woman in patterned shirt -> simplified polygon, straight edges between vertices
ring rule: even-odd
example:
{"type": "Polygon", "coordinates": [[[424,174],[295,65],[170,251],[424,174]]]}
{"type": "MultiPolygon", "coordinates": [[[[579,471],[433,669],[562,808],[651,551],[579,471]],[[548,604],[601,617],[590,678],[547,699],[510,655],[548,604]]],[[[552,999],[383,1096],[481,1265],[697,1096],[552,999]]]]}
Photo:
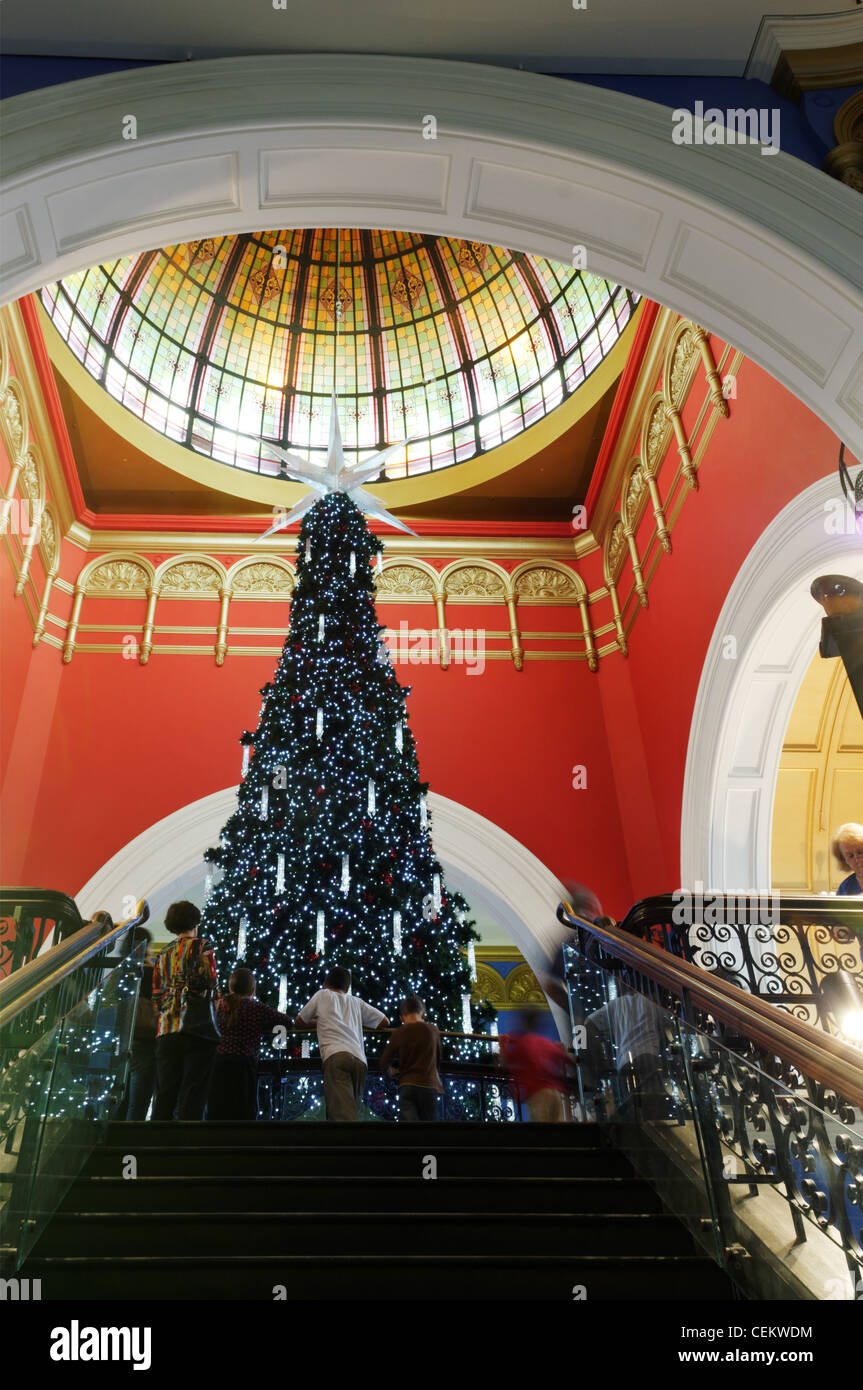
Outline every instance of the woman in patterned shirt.
{"type": "Polygon", "coordinates": [[[173,945],[166,947],[156,959],[153,976],[152,997],[158,1013],[156,1048],[157,1092],[153,1107],[153,1120],[172,1120],[175,1116],[179,1120],[202,1120],[218,1039],[214,1036],[199,1036],[180,1029],[184,982],[197,968],[215,995],[217,991],[216,964],[212,949],[196,936],[202,914],[192,902],[183,901],[171,905],[166,912],[164,927],[178,938],[173,945]]]}
{"type": "Polygon", "coordinates": [[[231,976],[229,984],[230,992],[220,1000],[217,1009],[217,1022],[221,1035],[213,1071],[207,1107],[207,1120],[255,1121],[257,1113],[257,1067],[261,1035],[279,1025],[292,1026],[292,1018],[269,1007],[254,997],[255,977],[246,967],[238,967],[231,976]]]}

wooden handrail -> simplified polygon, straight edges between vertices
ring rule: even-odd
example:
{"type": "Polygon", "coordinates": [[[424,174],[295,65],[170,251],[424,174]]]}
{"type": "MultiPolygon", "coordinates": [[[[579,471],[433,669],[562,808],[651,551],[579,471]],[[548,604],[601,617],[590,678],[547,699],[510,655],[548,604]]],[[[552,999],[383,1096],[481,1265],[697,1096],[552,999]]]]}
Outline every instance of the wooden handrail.
{"type": "Polygon", "coordinates": [[[108,912],[97,912],[88,924],[28,963],[0,982],[0,1029],[51,989],[58,985],[89,959],[97,955],[124,934],[147,921],[149,917],[149,906],[144,899],[137,904],[135,916],[115,926],[108,912]]]}
{"type": "Polygon", "coordinates": [[[852,1104],[863,1107],[863,1055],[857,1049],[795,1017],[774,1005],[731,984],[649,942],[645,942],[613,926],[600,926],[577,915],[568,903],[562,903],[561,920],[588,932],[614,956],[678,996],[685,990],[693,1003],[707,1012],[717,1021],[735,1029],[772,1054],[795,1067],[804,1075],[827,1086],[852,1104]]]}

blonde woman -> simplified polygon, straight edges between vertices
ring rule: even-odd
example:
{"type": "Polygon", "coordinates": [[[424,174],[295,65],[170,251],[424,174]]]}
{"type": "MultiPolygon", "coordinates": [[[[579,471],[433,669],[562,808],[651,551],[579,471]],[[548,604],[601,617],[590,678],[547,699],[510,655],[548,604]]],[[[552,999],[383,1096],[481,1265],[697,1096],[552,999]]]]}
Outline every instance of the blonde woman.
{"type": "Polygon", "coordinates": [[[831,850],[840,867],[850,869],[850,874],[840,884],[837,890],[837,895],[854,895],[863,894],[863,824],[855,823],[846,823],[839,827],[832,840],[831,850]]]}

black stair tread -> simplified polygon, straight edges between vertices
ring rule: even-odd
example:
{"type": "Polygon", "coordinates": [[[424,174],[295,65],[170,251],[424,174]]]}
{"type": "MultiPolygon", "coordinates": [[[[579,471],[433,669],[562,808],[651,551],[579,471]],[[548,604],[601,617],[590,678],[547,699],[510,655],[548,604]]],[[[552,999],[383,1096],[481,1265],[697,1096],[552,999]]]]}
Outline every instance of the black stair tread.
{"type": "MultiPolygon", "coordinates": [[[[255,1154],[264,1153],[268,1154],[290,1152],[290,1146],[269,1144],[219,1144],[206,1146],[206,1152],[255,1154]]],[[[361,1145],[347,1144],[339,1146],[339,1152],[352,1153],[384,1153],[412,1151],[422,1153],[428,1148],[428,1144],[412,1143],[395,1146],[391,1144],[375,1144],[361,1145]]],[[[200,1153],[202,1146],[193,1144],[160,1144],[146,1146],[146,1153],[200,1153]]],[[[332,1145],[305,1144],[296,1148],[297,1153],[332,1153],[332,1145]]],[[[544,1154],[561,1152],[561,1146],[549,1144],[536,1144],[528,1147],[528,1152],[544,1154]]],[[[458,1145],[457,1152],[487,1156],[487,1145],[458,1145]]],[[[128,1152],[128,1145],[110,1145],[100,1145],[95,1152],[121,1155],[128,1152]]],[[[526,1145],[494,1145],[494,1154],[505,1153],[521,1154],[525,1151],[526,1145]]],[[[615,1157],[614,1151],[609,1151],[604,1157],[615,1157]]]]}
{"type": "MultiPolygon", "coordinates": [[[[340,1224],[346,1221],[367,1221],[371,1223],[401,1219],[433,1224],[443,1220],[499,1222],[500,1214],[491,1212],[449,1211],[419,1212],[414,1209],[388,1210],[384,1212],[313,1210],[237,1210],[219,1216],[220,1221],[255,1222],[269,1223],[275,1220],[306,1222],[334,1221],[340,1224]]],[[[678,1226],[678,1218],[663,1212],[589,1212],[516,1210],[506,1209],[508,1219],[544,1222],[568,1221],[575,1222],[666,1222],[678,1226]]],[[[200,1211],[186,1210],[180,1213],[173,1210],[154,1210],[122,1212],[94,1210],[56,1213],[55,1222],[79,1222],[106,1220],[116,1223],[139,1221],[146,1223],[157,1220],[212,1222],[214,1214],[211,1208],[200,1211]]]]}
{"type": "Polygon", "coordinates": [[[552,1176],[540,1175],[450,1174],[440,1175],[435,1179],[424,1180],[420,1174],[241,1174],[197,1174],[182,1172],[173,1174],[144,1174],[132,1180],[117,1175],[83,1174],[75,1181],[78,1187],[90,1184],[113,1184],[129,1189],[140,1188],[142,1184],[180,1183],[192,1186],[224,1184],[242,1184],[247,1187],[251,1178],[259,1185],[288,1184],[375,1184],[379,1185],[402,1184],[420,1184],[423,1188],[458,1183],[476,1185],[502,1184],[519,1185],[528,1183],[601,1185],[624,1184],[644,1189],[646,1193],[652,1190],[644,1180],[634,1175],[609,1176],[605,1175],[572,1175],[552,1176]]]}
{"type": "Polygon", "coordinates": [[[309,1144],[341,1145],[352,1135],[360,1146],[378,1142],[385,1136],[388,1144],[424,1143],[432,1136],[440,1143],[469,1141],[482,1147],[496,1146],[503,1132],[511,1144],[528,1147],[553,1140],[555,1148],[601,1148],[599,1128],[596,1124],[559,1124],[452,1122],[417,1123],[294,1121],[217,1122],[205,1121],[112,1121],[107,1128],[107,1140],[110,1145],[128,1144],[132,1138],[148,1147],[158,1142],[177,1144],[188,1142],[202,1147],[224,1142],[223,1136],[232,1133],[239,1142],[258,1142],[258,1136],[267,1135],[267,1142],[286,1142],[289,1146],[304,1147],[309,1144]]]}
{"type": "MultiPolygon", "coordinates": [[[[410,1265],[471,1264],[495,1266],[532,1264],[547,1265],[657,1265],[687,1266],[711,1270],[716,1268],[708,1256],[697,1254],[590,1255],[568,1254],[502,1254],[490,1253],[436,1255],[403,1253],[382,1255],[364,1253],[299,1255],[263,1254],[245,1255],[231,1254],[218,1257],[220,1264],[239,1266],[267,1265],[284,1267],[286,1263],[316,1266],[389,1265],[410,1265]]],[[[151,1268],[212,1267],[213,1255],[53,1255],[29,1258],[26,1270],[52,1265],[144,1267],[151,1268]]]]}

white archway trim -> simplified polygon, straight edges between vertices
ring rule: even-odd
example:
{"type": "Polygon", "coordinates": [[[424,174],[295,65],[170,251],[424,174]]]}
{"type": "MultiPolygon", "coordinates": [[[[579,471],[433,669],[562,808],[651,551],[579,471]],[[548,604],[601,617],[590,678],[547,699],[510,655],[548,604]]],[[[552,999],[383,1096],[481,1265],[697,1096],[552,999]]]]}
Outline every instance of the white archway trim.
{"type": "Polygon", "coordinates": [[[863,580],[863,544],[859,535],[834,535],[827,526],[837,513],[837,476],[831,473],[794,498],[762,533],[739,570],[720,613],[704,663],[693,714],[686,763],[681,822],[681,885],[691,888],[697,880],[717,891],[769,890],[771,882],[771,836],[775,788],[785,732],[797,692],[818,645],[822,610],[809,594],[810,583],[821,573],[841,573],[863,580]],[[722,656],[726,637],[736,638],[737,660],[722,656]]]}
{"type": "Polygon", "coordinates": [[[300,226],[390,227],[487,241],[569,263],[575,245],[585,246],[589,270],[629,286],[722,334],[800,397],[859,454],[863,451],[863,242],[857,193],[782,151],[765,157],[757,145],[676,146],[669,109],[621,94],[535,74],[444,61],[343,55],[267,55],[152,67],[53,87],[4,101],[1,299],[10,300],[75,270],[123,255],[207,235],[300,226]],[[137,139],[122,139],[125,112],[137,120],[137,139]],[[423,121],[436,120],[435,139],[423,139],[423,121]]]}
{"type": "MultiPolygon", "coordinates": [[[[428,805],[432,814],[435,851],[444,867],[448,882],[477,906],[481,905],[502,926],[537,975],[543,974],[563,935],[554,914],[566,890],[534,854],[505,831],[481,815],[445,797],[430,792],[428,805]]],[[[216,844],[225,822],[236,809],[237,787],[230,787],[186,805],[142,832],[114,855],[76,894],[77,905],[85,917],[104,907],[120,920],[124,898],[156,897],[160,889],[201,869],[204,849],[216,844]]],[[[553,1009],[563,1036],[567,1030],[564,1013],[553,1009]]]]}

